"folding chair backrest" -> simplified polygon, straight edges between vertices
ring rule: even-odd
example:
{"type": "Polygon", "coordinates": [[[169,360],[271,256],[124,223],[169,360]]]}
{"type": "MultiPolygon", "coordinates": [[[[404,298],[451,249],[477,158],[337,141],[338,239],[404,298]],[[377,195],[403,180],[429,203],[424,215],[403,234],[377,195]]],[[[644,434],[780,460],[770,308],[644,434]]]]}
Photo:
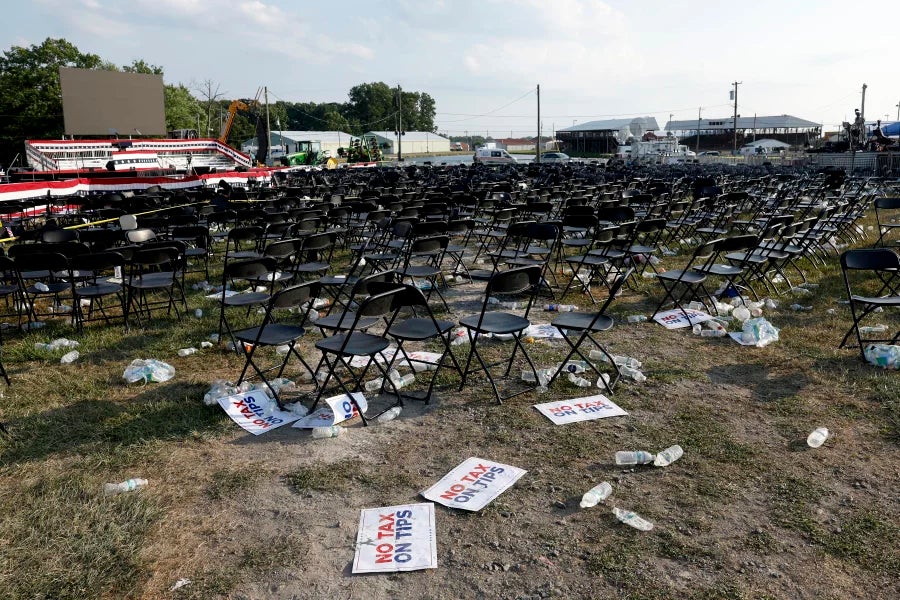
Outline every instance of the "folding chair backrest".
{"type": "Polygon", "coordinates": [[[156,248],[141,248],[135,251],[131,258],[131,265],[138,270],[149,267],[161,267],[169,265],[174,269],[177,265],[179,255],[179,251],[176,247],[170,246],[165,246],[156,248]]]}
{"type": "Polygon", "coordinates": [[[841,256],[841,266],[843,271],[850,270],[893,271],[900,269],[900,256],[890,248],[871,248],[869,249],[858,249],[845,251],[841,256]]]}
{"type": "Polygon", "coordinates": [[[274,294],[270,302],[270,309],[282,309],[299,307],[311,299],[319,296],[321,292],[321,284],[317,281],[309,281],[286,288],[274,294]]]}
{"type": "Polygon", "coordinates": [[[121,253],[115,252],[98,252],[96,253],[86,254],[73,257],[69,260],[69,265],[73,272],[77,272],[81,276],[93,273],[112,270],[116,267],[121,267],[125,265],[125,258],[121,253]]]}
{"type": "Polygon", "coordinates": [[[237,279],[254,279],[261,278],[275,271],[277,263],[274,257],[261,257],[257,258],[230,262],[225,265],[224,270],[224,277],[225,281],[237,279]]]}
{"type": "Polygon", "coordinates": [[[485,305],[487,304],[487,298],[494,294],[519,294],[535,288],[539,284],[540,276],[540,267],[536,266],[527,266],[496,272],[487,283],[485,295],[486,296],[485,305]]]}

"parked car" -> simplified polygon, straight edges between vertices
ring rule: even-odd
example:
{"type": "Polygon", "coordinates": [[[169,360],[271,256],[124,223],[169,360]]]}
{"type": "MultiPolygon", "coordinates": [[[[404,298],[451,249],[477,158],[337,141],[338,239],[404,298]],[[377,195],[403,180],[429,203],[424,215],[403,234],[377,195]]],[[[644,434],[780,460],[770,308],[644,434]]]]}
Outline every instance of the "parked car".
{"type": "Polygon", "coordinates": [[[503,164],[518,163],[517,159],[511,155],[506,150],[489,148],[478,148],[475,152],[473,159],[474,163],[493,164],[503,164]]]}
{"type": "Polygon", "coordinates": [[[700,152],[698,156],[720,156],[720,152],[718,151],[703,151],[705,152],[700,152]]]}
{"type": "Polygon", "coordinates": [[[571,158],[567,154],[560,152],[547,152],[541,154],[541,162],[550,163],[565,163],[570,162],[571,158]]]}

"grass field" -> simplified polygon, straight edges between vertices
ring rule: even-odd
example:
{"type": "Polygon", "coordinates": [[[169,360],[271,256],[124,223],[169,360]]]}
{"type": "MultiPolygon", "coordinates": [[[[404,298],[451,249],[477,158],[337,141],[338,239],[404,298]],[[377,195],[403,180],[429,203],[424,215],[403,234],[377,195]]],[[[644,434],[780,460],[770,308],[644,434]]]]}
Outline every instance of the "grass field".
{"type": "MultiPolygon", "coordinates": [[[[611,305],[618,325],[602,338],[614,353],[638,357],[644,364],[646,383],[621,382],[612,398],[629,416],[556,427],[532,408],[534,403],[592,394],[559,379],[547,394],[527,393],[499,407],[482,377],[458,392],[456,378],[442,374],[436,398],[429,404],[409,403],[396,421],[366,428],[352,421],[347,435],[324,441],[287,427],[256,437],[244,433],[219,409],[200,402],[213,378],[236,379],[244,361],[221,346],[178,358],[177,349],[198,345],[217,329],[218,309],[202,292],[187,290],[190,309],[202,308],[204,317],[160,317],[141,331],[94,324],[78,335],[63,318],[29,334],[3,334],[3,361],[11,377],[0,411],[10,435],[0,435],[0,598],[694,598],[900,598],[900,519],[898,453],[900,442],[900,375],[863,364],[856,350],[835,348],[850,320],[836,258],[822,273],[805,265],[815,288],[809,312],[792,312],[790,296],[764,315],[780,329],[780,341],[765,348],[743,348],[727,338],[702,338],[649,323],[624,323],[625,315],[650,312],[661,294],[658,282],[642,279],[611,305]],[[437,506],[438,570],[362,577],[350,575],[360,509],[421,501],[418,494],[470,455],[522,467],[529,473],[486,508],[472,515],[437,506]],[[659,450],[678,442],[685,456],[666,469],[616,467],[612,456],[617,449],[659,450]],[[126,385],[121,374],[133,358],[159,358],[175,366],[176,378],[164,383],[126,385]],[[60,353],[34,349],[34,344],[60,337],[79,340],[80,361],[60,366],[60,353]],[[613,483],[613,497],[594,509],[579,510],[580,494],[604,479],[613,483]],[[613,505],[634,510],[656,525],[646,534],[620,525],[609,511],[613,505]],[[104,497],[101,486],[132,477],[147,477],[149,486],[137,492],[104,497]],[[805,445],[806,434],[824,424],[834,436],[815,451],[805,445]],[[170,592],[180,578],[191,582],[170,592]]],[[[451,289],[447,296],[457,319],[477,307],[479,284],[451,289]]],[[[528,347],[541,366],[560,360],[566,354],[562,342],[539,341],[528,347]]],[[[511,345],[490,341],[487,353],[501,357],[511,345]]],[[[304,356],[317,361],[312,332],[304,342],[304,356]]],[[[900,314],[885,313],[882,320],[896,331],[900,314]]],[[[587,297],[573,293],[564,301],[588,307],[587,297]]],[[[554,315],[536,309],[531,321],[546,322],[554,315]]],[[[684,257],[669,257],[663,266],[678,266],[684,257]]]]}

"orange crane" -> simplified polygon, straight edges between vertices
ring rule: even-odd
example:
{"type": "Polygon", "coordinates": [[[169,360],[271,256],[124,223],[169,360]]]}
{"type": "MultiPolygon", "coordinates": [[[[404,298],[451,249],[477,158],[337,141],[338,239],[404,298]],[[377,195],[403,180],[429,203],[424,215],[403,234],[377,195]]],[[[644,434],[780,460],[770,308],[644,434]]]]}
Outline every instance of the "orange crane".
{"type": "Polygon", "coordinates": [[[240,100],[233,100],[228,109],[228,116],[224,124],[218,140],[221,144],[227,144],[227,140],[234,122],[237,111],[249,111],[249,106],[240,100]]]}

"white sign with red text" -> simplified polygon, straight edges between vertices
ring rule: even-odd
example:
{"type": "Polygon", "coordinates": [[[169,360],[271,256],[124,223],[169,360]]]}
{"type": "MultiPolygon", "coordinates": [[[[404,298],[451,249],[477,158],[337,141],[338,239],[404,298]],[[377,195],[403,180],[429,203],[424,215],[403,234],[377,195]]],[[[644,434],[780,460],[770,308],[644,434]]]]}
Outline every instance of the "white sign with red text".
{"type": "Polygon", "coordinates": [[[244,429],[254,435],[259,435],[299,419],[297,415],[279,409],[277,403],[270,398],[264,391],[254,390],[230,396],[219,398],[218,402],[232,420],[244,429]]]}
{"type": "Polygon", "coordinates": [[[437,568],[437,554],[434,503],[419,503],[361,510],[361,513],[352,572],[357,573],[410,571],[415,570],[437,568]]]}
{"type": "Polygon", "coordinates": [[[328,398],[324,400],[325,406],[299,419],[294,423],[293,428],[309,429],[320,427],[328,427],[353,418],[359,415],[357,404],[364,414],[367,409],[367,402],[365,396],[360,392],[353,392],[351,399],[355,400],[356,406],[347,394],[342,394],[328,398]]]}
{"type": "Polygon", "coordinates": [[[710,320],[712,316],[702,311],[687,308],[683,310],[679,309],[673,309],[655,314],[654,320],[668,329],[672,329],[688,327],[710,320]]]}
{"type": "Polygon", "coordinates": [[[556,425],[562,425],[576,422],[627,415],[628,413],[603,395],[598,395],[535,405],[533,406],[556,425]]]}
{"type": "Polygon", "coordinates": [[[523,469],[475,457],[467,459],[452,470],[434,485],[420,494],[424,497],[449,507],[472,511],[480,510],[511,486],[527,472],[523,469]]]}

